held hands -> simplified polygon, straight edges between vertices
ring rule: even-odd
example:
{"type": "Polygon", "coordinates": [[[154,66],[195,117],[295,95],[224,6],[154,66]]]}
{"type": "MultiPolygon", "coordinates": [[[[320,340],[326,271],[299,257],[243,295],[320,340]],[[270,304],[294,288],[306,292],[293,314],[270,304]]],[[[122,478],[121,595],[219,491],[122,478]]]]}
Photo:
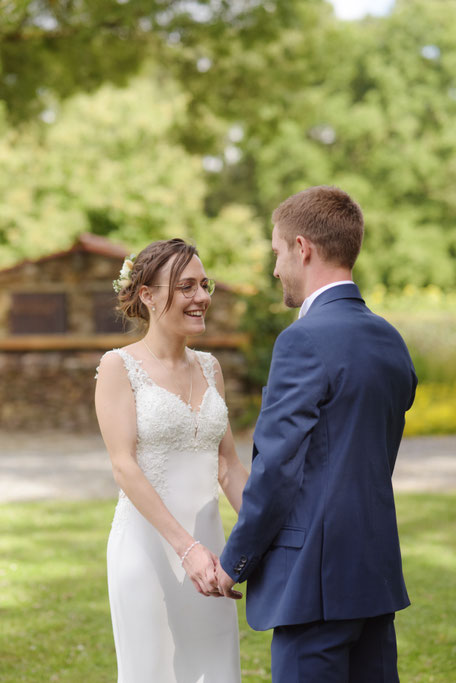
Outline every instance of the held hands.
{"type": "Polygon", "coordinates": [[[241,599],[243,595],[241,592],[237,591],[232,588],[235,582],[231,578],[224,570],[220,563],[220,559],[217,559],[216,574],[217,580],[217,584],[220,595],[230,598],[235,599],[241,599]]]}
{"type": "Polygon", "coordinates": [[[221,597],[217,587],[217,580],[215,572],[217,557],[209,550],[204,546],[199,543],[192,546],[186,553],[182,561],[182,565],[197,591],[203,595],[208,596],[221,597]]]}
{"type": "Polygon", "coordinates": [[[226,597],[234,599],[238,599],[242,598],[242,593],[232,590],[234,583],[221,566],[218,557],[204,546],[199,543],[193,546],[183,559],[182,564],[187,574],[198,592],[202,595],[216,597],[226,597]]]}

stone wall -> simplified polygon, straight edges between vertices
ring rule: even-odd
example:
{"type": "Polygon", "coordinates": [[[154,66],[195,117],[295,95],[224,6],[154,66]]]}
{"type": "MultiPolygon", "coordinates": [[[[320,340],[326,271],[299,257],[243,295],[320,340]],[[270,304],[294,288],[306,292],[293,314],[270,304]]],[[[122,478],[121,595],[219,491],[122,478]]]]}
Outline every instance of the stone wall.
{"type": "Polygon", "coordinates": [[[100,357],[100,352],[77,352],[53,351],[43,352],[20,353],[16,352],[0,353],[0,371],[2,379],[0,386],[0,428],[7,430],[27,429],[35,431],[43,429],[55,428],[67,430],[94,430],[96,423],[93,405],[93,398],[95,386],[94,371],[100,357]]]}
{"type": "MultiPolygon", "coordinates": [[[[41,351],[39,352],[0,352],[0,429],[37,431],[47,429],[60,429],[70,431],[92,431],[98,429],[94,407],[95,371],[103,351],[41,351]]],[[[211,350],[221,363],[225,379],[227,400],[231,418],[235,424],[242,423],[242,418],[250,399],[245,382],[245,358],[241,351],[230,349],[211,350]]]]}
{"type": "MultiPolygon", "coordinates": [[[[123,258],[84,251],[70,250],[35,262],[28,262],[0,272],[0,428],[8,430],[36,430],[54,428],[74,431],[81,430],[90,431],[97,428],[93,400],[95,385],[95,369],[103,352],[117,346],[124,346],[139,337],[128,323],[115,334],[97,334],[95,322],[96,295],[112,293],[112,280],[118,276],[123,258]],[[13,334],[10,328],[13,297],[18,294],[41,294],[60,293],[66,296],[66,329],[64,334],[41,334],[31,343],[31,336],[26,334],[13,334]]],[[[239,297],[228,287],[218,284],[207,318],[207,328],[204,336],[190,343],[191,347],[212,351],[223,367],[230,414],[235,423],[241,421],[250,401],[246,377],[246,362],[242,349],[243,340],[239,333],[239,324],[243,308],[239,297]]]]}
{"type": "Polygon", "coordinates": [[[27,263],[16,268],[0,272],[0,338],[9,335],[10,313],[13,307],[13,294],[41,294],[62,293],[66,295],[67,309],[67,334],[85,335],[94,333],[94,296],[98,293],[112,293],[112,280],[117,276],[123,260],[84,252],[67,252],[58,257],[34,263],[27,263]]]}

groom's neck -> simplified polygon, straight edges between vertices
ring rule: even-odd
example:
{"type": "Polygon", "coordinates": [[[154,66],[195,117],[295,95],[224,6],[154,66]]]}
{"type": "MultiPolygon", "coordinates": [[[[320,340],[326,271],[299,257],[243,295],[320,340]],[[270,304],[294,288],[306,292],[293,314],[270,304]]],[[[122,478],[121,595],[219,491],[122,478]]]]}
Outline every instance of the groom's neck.
{"type": "Polygon", "coordinates": [[[322,264],[320,267],[316,268],[311,272],[305,284],[304,293],[304,299],[322,287],[339,281],[352,280],[352,271],[348,268],[337,266],[331,266],[328,264],[322,264]]]}

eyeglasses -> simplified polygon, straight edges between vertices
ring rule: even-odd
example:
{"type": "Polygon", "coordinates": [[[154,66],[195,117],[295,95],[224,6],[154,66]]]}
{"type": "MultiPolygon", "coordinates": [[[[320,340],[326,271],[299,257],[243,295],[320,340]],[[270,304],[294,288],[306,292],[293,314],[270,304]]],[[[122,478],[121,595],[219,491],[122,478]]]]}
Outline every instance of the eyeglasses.
{"type": "MultiPolygon", "coordinates": [[[[211,296],[212,296],[215,290],[215,280],[211,279],[206,279],[199,283],[195,280],[189,280],[183,284],[177,285],[175,289],[180,291],[186,298],[191,298],[195,295],[198,290],[198,287],[201,286],[204,291],[211,296]]],[[[151,286],[158,287],[169,287],[169,285],[163,285],[157,284],[151,286]]]]}

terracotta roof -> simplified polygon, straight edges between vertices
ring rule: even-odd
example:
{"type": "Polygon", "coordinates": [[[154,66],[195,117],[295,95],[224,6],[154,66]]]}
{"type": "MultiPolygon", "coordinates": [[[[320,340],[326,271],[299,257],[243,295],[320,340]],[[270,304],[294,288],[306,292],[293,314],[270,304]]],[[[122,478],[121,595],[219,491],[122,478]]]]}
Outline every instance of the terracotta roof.
{"type": "Polygon", "coordinates": [[[125,258],[129,252],[121,245],[115,243],[104,237],[88,233],[82,233],[70,248],[41,257],[37,259],[27,259],[7,268],[0,270],[0,273],[9,272],[20,268],[28,264],[37,264],[65,256],[70,253],[79,252],[85,252],[92,253],[112,258],[121,259],[125,258]]]}
{"type": "Polygon", "coordinates": [[[84,251],[117,258],[125,258],[129,252],[122,245],[112,242],[104,237],[88,233],[82,233],[71,249],[68,251],[84,251]]]}
{"type": "MultiPolygon", "coordinates": [[[[5,269],[0,269],[0,274],[7,273],[19,269],[28,264],[37,264],[62,257],[70,253],[81,252],[86,252],[117,259],[124,259],[130,252],[122,245],[115,243],[104,237],[90,233],[82,233],[69,249],[57,252],[35,259],[27,259],[5,269]]],[[[242,287],[234,287],[216,280],[217,289],[224,291],[242,293],[242,287]]]]}

